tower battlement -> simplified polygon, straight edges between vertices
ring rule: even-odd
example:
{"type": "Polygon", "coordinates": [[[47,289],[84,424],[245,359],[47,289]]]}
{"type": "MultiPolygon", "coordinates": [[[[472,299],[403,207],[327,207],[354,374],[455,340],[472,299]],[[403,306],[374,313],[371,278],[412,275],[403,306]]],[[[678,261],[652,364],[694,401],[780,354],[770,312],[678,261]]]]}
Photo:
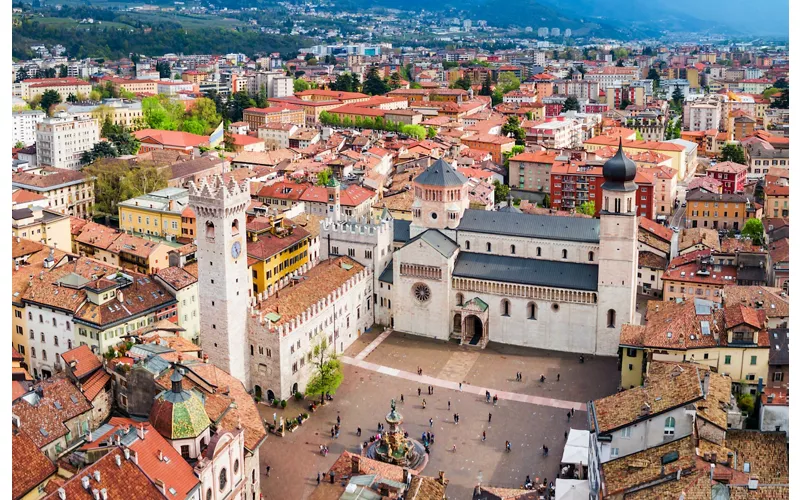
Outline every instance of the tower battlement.
{"type": "Polygon", "coordinates": [[[366,217],[362,217],[357,219],[354,218],[347,221],[336,221],[330,218],[321,221],[320,226],[321,239],[325,239],[330,234],[331,238],[338,240],[344,239],[353,242],[368,242],[373,243],[379,239],[381,235],[389,234],[391,237],[393,230],[393,223],[391,219],[384,219],[377,222],[366,217]]]}
{"type": "Polygon", "coordinates": [[[189,182],[189,203],[199,215],[208,215],[218,217],[225,217],[233,213],[246,209],[250,202],[250,192],[248,180],[239,185],[233,177],[227,184],[221,175],[216,175],[208,179],[203,179],[198,186],[193,182],[189,182]]]}

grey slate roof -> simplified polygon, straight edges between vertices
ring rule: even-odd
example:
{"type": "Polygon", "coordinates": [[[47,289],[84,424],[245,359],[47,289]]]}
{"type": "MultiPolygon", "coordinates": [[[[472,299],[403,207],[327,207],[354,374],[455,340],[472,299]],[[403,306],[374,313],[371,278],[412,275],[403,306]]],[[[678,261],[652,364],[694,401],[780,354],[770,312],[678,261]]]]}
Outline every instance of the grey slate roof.
{"type": "Polygon", "coordinates": [[[467,209],[456,230],[483,233],[555,240],[599,243],[599,219],[592,218],[567,217],[544,215],[536,215],[521,213],[499,212],[467,209]]]}
{"type": "Polygon", "coordinates": [[[446,187],[447,186],[461,186],[467,182],[467,178],[442,159],[439,159],[414,179],[414,182],[422,185],[446,187]]]}
{"type": "Polygon", "coordinates": [[[395,242],[399,242],[403,243],[407,242],[410,238],[410,227],[411,221],[407,220],[394,219],[393,222],[394,236],[393,238],[395,242]]]}
{"type": "Polygon", "coordinates": [[[458,249],[457,243],[436,229],[428,229],[408,241],[407,245],[421,239],[430,245],[438,251],[444,256],[448,258],[452,256],[454,252],[458,249]]]}
{"type": "Polygon", "coordinates": [[[786,328],[777,328],[768,330],[770,344],[769,365],[789,365],[789,330],[786,328]]]}
{"type": "Polygon", "coordinates": [[[598,269],[597,265],[533,259],[468,252],[460,252],[453,273],[453,277],[460,277],[530,285],[547,286],[586,291],[597,291],[598,269]]]}
{"type": "Polygon", "coordinates": [[[379,281],[391,284],[393,284],[393,259],[390,259],[385,270],[381,273],[379,277],[379,281]]]}

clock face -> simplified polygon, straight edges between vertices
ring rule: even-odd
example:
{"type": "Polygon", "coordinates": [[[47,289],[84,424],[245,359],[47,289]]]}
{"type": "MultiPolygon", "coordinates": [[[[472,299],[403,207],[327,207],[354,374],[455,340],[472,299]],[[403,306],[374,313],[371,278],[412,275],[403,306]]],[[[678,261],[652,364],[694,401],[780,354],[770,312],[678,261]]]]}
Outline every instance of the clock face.
{"type": "Polygon", "coordinates": [[[231,248],[231,254],[234,259],[239,257],[241,253],[241,244],[239,241],[235,241],[237,242],[234,242],[231,248]]]}

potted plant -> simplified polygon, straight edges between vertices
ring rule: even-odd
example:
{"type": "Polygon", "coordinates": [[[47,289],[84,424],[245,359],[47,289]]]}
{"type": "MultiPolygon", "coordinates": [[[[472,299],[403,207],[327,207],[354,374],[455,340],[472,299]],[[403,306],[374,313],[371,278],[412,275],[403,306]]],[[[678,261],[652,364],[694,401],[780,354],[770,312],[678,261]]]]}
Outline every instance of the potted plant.
{"type": "Polygon", "coordinates": [[[298,400],[298,401],[303,399],[303,394],[299,391],[295,393],[295,399],[298,400]]]}
{"type": "Polygon", "coordinates": [[[280,403],[281,408],[284,409],[285,409],[287,405],[287,401],[285,400],[281,400],[280,403]]]}

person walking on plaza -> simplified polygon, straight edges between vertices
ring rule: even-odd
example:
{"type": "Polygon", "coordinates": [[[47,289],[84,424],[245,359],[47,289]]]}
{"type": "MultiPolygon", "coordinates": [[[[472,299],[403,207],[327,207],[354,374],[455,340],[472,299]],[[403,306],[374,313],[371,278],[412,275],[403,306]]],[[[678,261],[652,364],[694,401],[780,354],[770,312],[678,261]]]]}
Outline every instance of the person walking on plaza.
{"type": "Polygon", "coordinates": [[[482,433],[482,441],[484,441],[485,443],[486,437],[486,432],[485,429],[482,433]]]}
{"type": "Polygon", "coordinates": [[[402,393],[400,397],[400,402],[403,403],[404,403],[404,397],[402,393]]]}
{"type": "Polygon", "coordinates": [[[341,421],[341,419],[339,415],[337,415],[337,425],[340,425],[341,421]]]}
{"type": "Polygon", "coordinates": [[[508,441],[506,441],[506,451],[509,452],[511,451],[511,443],[508,441]]]}
{"type": "Polygon", "coordinates": [[[425,399],[422,400],[422,406],[424,410],[426,408],[426,404],[427,404],[425,399]]]}
{"type": "Polygon", "coordinates": [[[321,481],[321,476],[320,472],[317,472],[317,477],[316,482],[317,480],[317,485],[320,485],[321,481]]]}
{"type": "Polygon", "coordinates": [[[433,419],[431,418],[429,418],[429,426],[432,427],[433,427],[433,419]]]}
{"type": "Polygon", "coordinates": [[[418,387],[418,397],[421,396],[421,388],[418,387]]]}
{"type": "Polygon", "coordinates": [[[543,383],[544,383],[546,379],[544,375],[542,374],[540,378],[540,382],[543,383]]]}
{"type": "Polygon", "coordinates": [[[357,436],[360,437],[362,435],[362,431],[360,427],[358,427],[357,430],[357,436]]]}
{"type": "Polygon", "coordinates": [[[492,413],[489,413],[488,416],[488,422],[491,423],[492,417],[492,413]]]}
{"type": "Polygon", "coordinates": [[[560,381],[560,373],[558,373],[557,376],[557,381],[560,381]]]}
{"type": "Polygon", "coordinates": [[[452,450],[454,454],[456,451],[456,444],[453,444],[453,447],[452,450]]]}
{"type": "Polygon", "coordinates": [[[493,403],[496,407],[498,399],[498,398],[499,397],[495,394],[493,398],[493,403]]]}
{"type": "Polygon", "coordinates": [[[270,465],[267,465],[266,468],[266,477],[269,477],[270,475],[271,468],[270,465]]]}
{"type": "Polygon", "coordinates": [[[571,418],[571,411],[568,411],[567,415],[568,421],[569,422],[571,418]]]}
{"type": "Polygon", "coordinates": [[[565,440],[568,439],[568,430],[567,430],[564,432],[564,436],[565,440]]]}
{"type": "Polygon", "coordinates": [[[451,402],[452,401],[448,400],[448,411],[450,411],[451,407],[451,402]]]}
{"type": "Polygon", "coordinates": [[[545,445],[543,445],[543,452],[544,456],[548,456],[549,450],[549,448],[545,445]]]}
{"type": "Polygon", "coordinates": [[[462,384],[463,383],[459,382],[459,391],[462,391],[462,384]]]}

